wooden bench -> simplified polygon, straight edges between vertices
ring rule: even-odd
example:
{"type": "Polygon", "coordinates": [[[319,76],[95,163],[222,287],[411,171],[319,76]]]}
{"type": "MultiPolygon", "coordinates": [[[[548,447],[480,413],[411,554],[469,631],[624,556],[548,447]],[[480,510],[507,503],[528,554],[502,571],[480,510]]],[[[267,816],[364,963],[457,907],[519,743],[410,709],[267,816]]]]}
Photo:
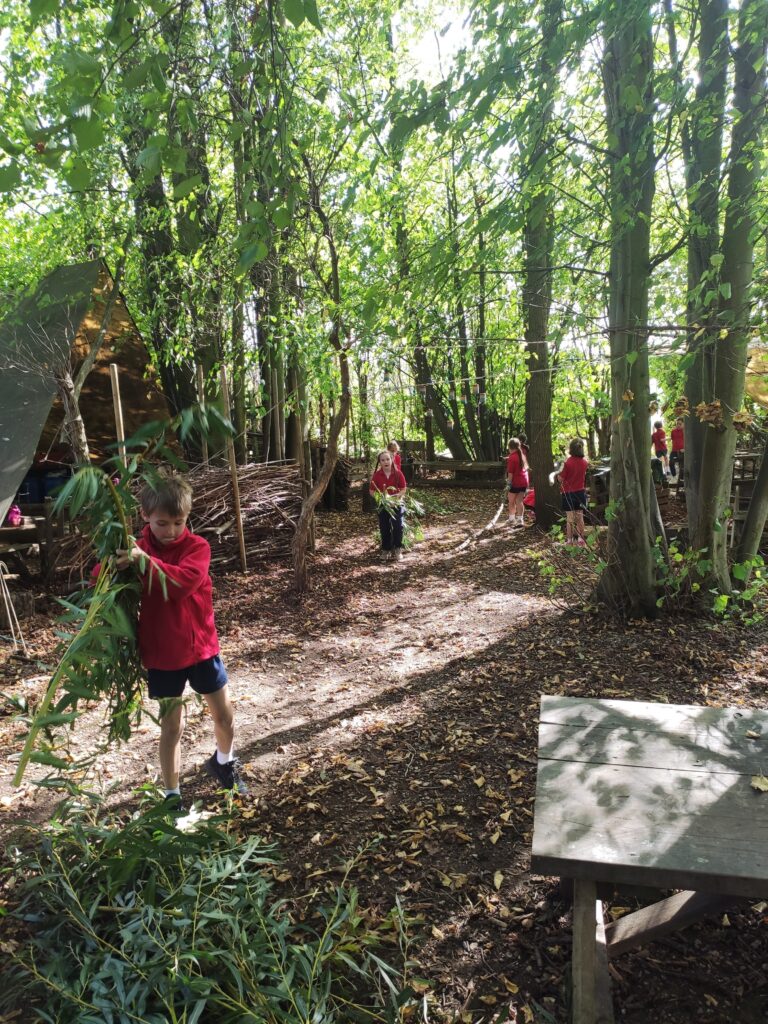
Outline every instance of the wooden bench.
{"type": "Polygon", "coordinates": [[[461,487],[500,488],[505,478],[505,464],[503,460],[493,461],[463,461],[448,459],[428,461],[421,460],[414,461],[414,484],[449,487],[461,487]],[[435,479],[428,476],[435,473],[450,474],[450,476],[435,479]]]}
{"type": "Polygon", "coordinates": [[[573,939],[573,1024],[613,1024],[613,1016],[607,960],[666,932],[678,929],[745,898],[761,898],[768,894],[768,794],[752,789],[751,780],[768,766],[768,712],[761,711],[544,696],[541,701],[537,783],[532,856],[533,871],[574,880],[573,939]],[[598,888],[601,883],[683,890],[672,897],[605,925],[598,888]]]}

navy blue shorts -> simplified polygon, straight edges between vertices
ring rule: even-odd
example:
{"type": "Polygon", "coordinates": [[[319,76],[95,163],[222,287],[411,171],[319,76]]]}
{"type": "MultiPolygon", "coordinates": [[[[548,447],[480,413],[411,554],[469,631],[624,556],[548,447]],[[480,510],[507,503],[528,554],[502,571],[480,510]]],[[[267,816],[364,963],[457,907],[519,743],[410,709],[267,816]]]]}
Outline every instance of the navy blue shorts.
{"type": "Polygon", "coordinates": [[[579,491],[567,492],[562,494],[562,511],[568,512],[571,511],[583,511],[587,509],[587,493],[585,489],[579,491]]]}
{"type": "Polygon", "coordinates": [[[156,699],[172,698],[181,696],[188,680],[193,690],[201,695],[213,693],[227,685],[228,679],[226,670],[220,656],[218,655],[194,664],[188,667],[176,670],[148,669],[148,684],[149,696],[156,699]]]}
{"type": "Polygon", "coordinates": [[[511,493],[524,493],[528,490],[527,486],[520,487],[509,484],[508,487],[508,491],[511,493]]]}

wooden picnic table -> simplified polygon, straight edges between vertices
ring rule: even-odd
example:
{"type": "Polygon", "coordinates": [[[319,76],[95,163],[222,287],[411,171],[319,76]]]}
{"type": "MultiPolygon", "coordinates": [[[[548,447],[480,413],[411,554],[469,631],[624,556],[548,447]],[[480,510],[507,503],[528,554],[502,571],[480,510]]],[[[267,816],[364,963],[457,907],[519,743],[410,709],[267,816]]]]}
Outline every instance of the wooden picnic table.
{"type": "Polygon", "coordinates": [[[642,702],[545,696],[541,700],[537,782],[532,857],[532,870],[574,880],[573,937],[573,1024],[611,1024],[613,1017],[607,959],[654,937],[694,922],[741,899],[768,895],[768,795],[751,787],[752,776],[768,773],[768,712],[749,709],[670,705],[642,702]],[[683,890],[669,898],[605,925],[597,887],[601,883],[683,890]]]}

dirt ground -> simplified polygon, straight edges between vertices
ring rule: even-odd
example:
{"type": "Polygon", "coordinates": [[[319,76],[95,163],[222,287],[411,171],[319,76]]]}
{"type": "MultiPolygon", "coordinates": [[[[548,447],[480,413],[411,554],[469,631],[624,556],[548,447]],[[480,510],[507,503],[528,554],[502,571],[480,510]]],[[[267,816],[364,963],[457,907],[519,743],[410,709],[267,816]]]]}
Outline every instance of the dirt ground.
{"type": "MultiPolygon", "coordinates": [[[[542,693],[619,697],[689,704],[764,706],[768,673],[768,626],[743,627],[678,618],[620,625],[553,604],[531,554],[549,544],[531,528],[512,532],[503,516],[497,527],[459,552],[460,543],[490,520],[500,499],[494,491],[447,491],[440,496],[450,511],[428,519],[423,542],[399,564],[379,564],[374,545],[374,517],[354,512],[322,515],[311,592],[300,606],[292,602],[288,567],[275,566],[215,581],[217,620],[237,714],[237,747],[251,791],[238,812],[242,828],[276,840],[286,861],[277,884],[290,894],[338,880],[346,865],[372,920],[386,916],[398,895],[409,919],[415,971],[430,982],[430,1020],[482,1024],[507,1009],[511,1021],[542,1024],[567,1021],[570,909],[555,879],[534,875],[529,868],[539,699],[542,693]]],[[[630,1024],[734,1021],[753,1024],[768,1019],[768,905],[755,901],[611,962],[616,1019],[630,1024]]],[[[147,719],[128,745],[99,759],[101,784],[112,787],[110,801],[132,805],[136,786],[156,778],[156,726],[147,719]]],[[[24,625],[38,662],[21,662],[0,649],[0,690],[35,702],[46,681],[43,664],[52,651],[51,609],[44,607],[24,625]]],[[[52,794],[27,784],[18,792],[11,786],[21,731],[8,715],[0,724],[0,811],[7,822],[48,814],[52,794]]],[[[211,808],[217,798],[199,766],[212,749],[211,725],[200,703],[188,702],[182,785],[185,798],[211,808]]],[[[77,729],[72,746],[82,752],[97,742],[101,718],[95,708],[77,729]]],[[[615,917],[638,905],[636,899],[617,892],[607,911],[615,917]]]]}

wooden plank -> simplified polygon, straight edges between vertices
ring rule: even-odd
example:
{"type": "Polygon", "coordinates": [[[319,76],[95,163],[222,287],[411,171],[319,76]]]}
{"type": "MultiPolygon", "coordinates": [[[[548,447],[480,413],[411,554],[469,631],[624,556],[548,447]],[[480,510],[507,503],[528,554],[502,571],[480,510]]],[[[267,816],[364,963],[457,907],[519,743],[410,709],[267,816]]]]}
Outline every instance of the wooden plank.
{"type": "Polygon", "coordinates": [[[666,731],[684,731],[687,736],[694,727],[702,734],[708,730],[735,731],[746,722],[758,723],[764,733],[768,732],[768,712],[744,708],[727,708],[700,706],[669,705],[660,703],[619,700],[604,700],[593,698],[575,698],[544,695],[541,700],[540,723],[580,726],[598,726],[608,729],[645,726],[650,733],[655,728],[666,731]]]}
{"type": "Polygon", "coordinates": [[[759,712],[728,730],[691,723],[687,731],[648,730],[642,723],[636,727],[629,723],[617,727],[594,725],[587,727],[541,723],[539,730],[539,757],[547,760],[585,763],[680,769],[701,773],[758,774],[768,763],[768,716],[759,712]]]}
{"type": "Polygon", "coordinates": [[[572,975],[573,1005],[572,1024],[596,1024],[596,987],[597,953],[595,914],[596,900],[596,887],[594,882],[577,879],[574,888],[572,975]]]}
{"type": "Polygon", "coordinates": [[[661,888],[704,889],[747,896],[761,896],[768,892],[768,801],[751,789],[748,775],[688,771],[543,760],[539,762],[532,853],[532,869],[541,873],[656,886],[661,888]]]}
{"type": "Polygon", "coordinates": [[[615,958],[629,949],[644,945],[669,932],[684,928],[711,914],[719,913],[739,902],[738,898],[695,891],[683,891],[668,898],[636,911],[608,924],[605,929],[608,957],[615,958]]]}

